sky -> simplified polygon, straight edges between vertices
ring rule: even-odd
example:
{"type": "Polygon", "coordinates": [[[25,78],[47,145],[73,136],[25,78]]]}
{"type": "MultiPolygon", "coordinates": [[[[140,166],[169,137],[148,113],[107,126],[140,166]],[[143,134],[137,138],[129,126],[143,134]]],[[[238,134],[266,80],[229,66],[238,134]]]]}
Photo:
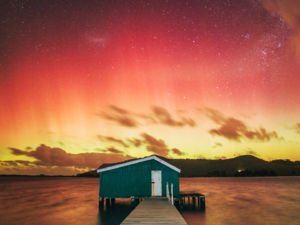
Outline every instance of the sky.
{"type": "Polygon", "coordinates": [[[7,0],[0,3],[0,168],[0,174],[58,174],[71,175],[97,168],[103,163],[114,162],[156,154],[171,158],[190,158],[223,159],[249,154],[267,160],[281,159],[300,160],[300,9],[300,0],[279,1],[275,0],[156,0],[122,1],[118,0],[86,1],[7,0]]]}

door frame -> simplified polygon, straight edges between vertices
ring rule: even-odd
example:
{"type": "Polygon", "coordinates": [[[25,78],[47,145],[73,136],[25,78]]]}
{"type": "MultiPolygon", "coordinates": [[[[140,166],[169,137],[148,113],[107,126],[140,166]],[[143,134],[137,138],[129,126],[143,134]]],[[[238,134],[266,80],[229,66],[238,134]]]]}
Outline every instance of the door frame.
{"type": "Polygon", "coordinates": [[[162,196],[162,171],[160,170],[151,170],[151,196],[162,196]],[[160,174],[160,185],[159,183],[160,189],[160,194],[156,195],[153,193],[155,193],[154,189],[155,191],[155,181],[153,179],[153,172],[159,174],[160,174]]]}

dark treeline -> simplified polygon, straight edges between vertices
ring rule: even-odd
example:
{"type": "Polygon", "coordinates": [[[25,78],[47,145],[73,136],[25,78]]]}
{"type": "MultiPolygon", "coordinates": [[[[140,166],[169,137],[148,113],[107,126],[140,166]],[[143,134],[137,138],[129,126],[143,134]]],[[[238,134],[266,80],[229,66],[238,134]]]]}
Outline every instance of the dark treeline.
{"type": "Polygon", "coordinates": [[[217,160],[197,159],[189,159],[183,160],[179,159],[175,160],[172,159],[168,160],[170,163],[182,169],[181,177],[212,177],[253,176],[287,176],[300,175],[300,161],[293,162],[289,160],[276,160],[268,162],[253,156],[249,155],[245,155],[230,159],[217,160]]]}
{"type": "MultiPolygon", "coordinates": [[[[164,160],[181,169],[182,171],[180,175],[182,177],[218,177],[251,176],[300,176],[300,161],[293,162],[289,160],[276,160],[268,162],[253,156],[249,155],[245,155],[230,159],[211,160],[205,159],[169,159],[163,158],[164,160]]],[[[95,170],[89,172],[76,175],[79,176],[84,176],[91,177],[98,176],[95,170]]]]}

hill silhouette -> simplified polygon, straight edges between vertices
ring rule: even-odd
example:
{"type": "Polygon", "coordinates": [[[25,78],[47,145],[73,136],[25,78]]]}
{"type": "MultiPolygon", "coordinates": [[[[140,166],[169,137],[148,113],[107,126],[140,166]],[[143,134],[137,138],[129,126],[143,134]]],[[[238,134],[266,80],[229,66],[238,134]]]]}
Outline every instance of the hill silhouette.
{"type": "MultiPolygon", "coordinates": [[[[168,159],[163,157],[159,157],[164,160],[181,169],[180,177],[216,177],[249,176],[300,176],[300,161],[293,162],[289,160],[285,160],[279,159],[280,160],[267,161],[263,160],[251,155],[244,155],[233,158],[227,159],[219,159],[215,160],[205,159],[168,159]]],[[[95,170],[84,173],[78,174],[76,176],[93,177],[99,176],[98,175],[95,170]]]]}

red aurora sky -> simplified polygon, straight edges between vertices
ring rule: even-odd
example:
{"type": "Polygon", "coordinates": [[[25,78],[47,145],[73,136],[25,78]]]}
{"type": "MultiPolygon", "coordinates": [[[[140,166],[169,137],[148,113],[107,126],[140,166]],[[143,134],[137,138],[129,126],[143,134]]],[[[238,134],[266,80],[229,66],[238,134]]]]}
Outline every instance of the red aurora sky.
{"type": "Polygon", "coordinates": [[[299,63],[300,51],[299,1],[218,0],[202,1],[169,1],[165,0],[117,1],[24,1],[5,1],[1,2],[0,77],[0,124],[1,128],[0,145],[0,173],[37,174],[72,174],[94,168],[105,162],[111,162],[154,154],[175,158],[228,158],[243,154],[251,154],[267,160],[282,158],[300,160],[299,144],[300,132],[300,67],[299,63]]]}

